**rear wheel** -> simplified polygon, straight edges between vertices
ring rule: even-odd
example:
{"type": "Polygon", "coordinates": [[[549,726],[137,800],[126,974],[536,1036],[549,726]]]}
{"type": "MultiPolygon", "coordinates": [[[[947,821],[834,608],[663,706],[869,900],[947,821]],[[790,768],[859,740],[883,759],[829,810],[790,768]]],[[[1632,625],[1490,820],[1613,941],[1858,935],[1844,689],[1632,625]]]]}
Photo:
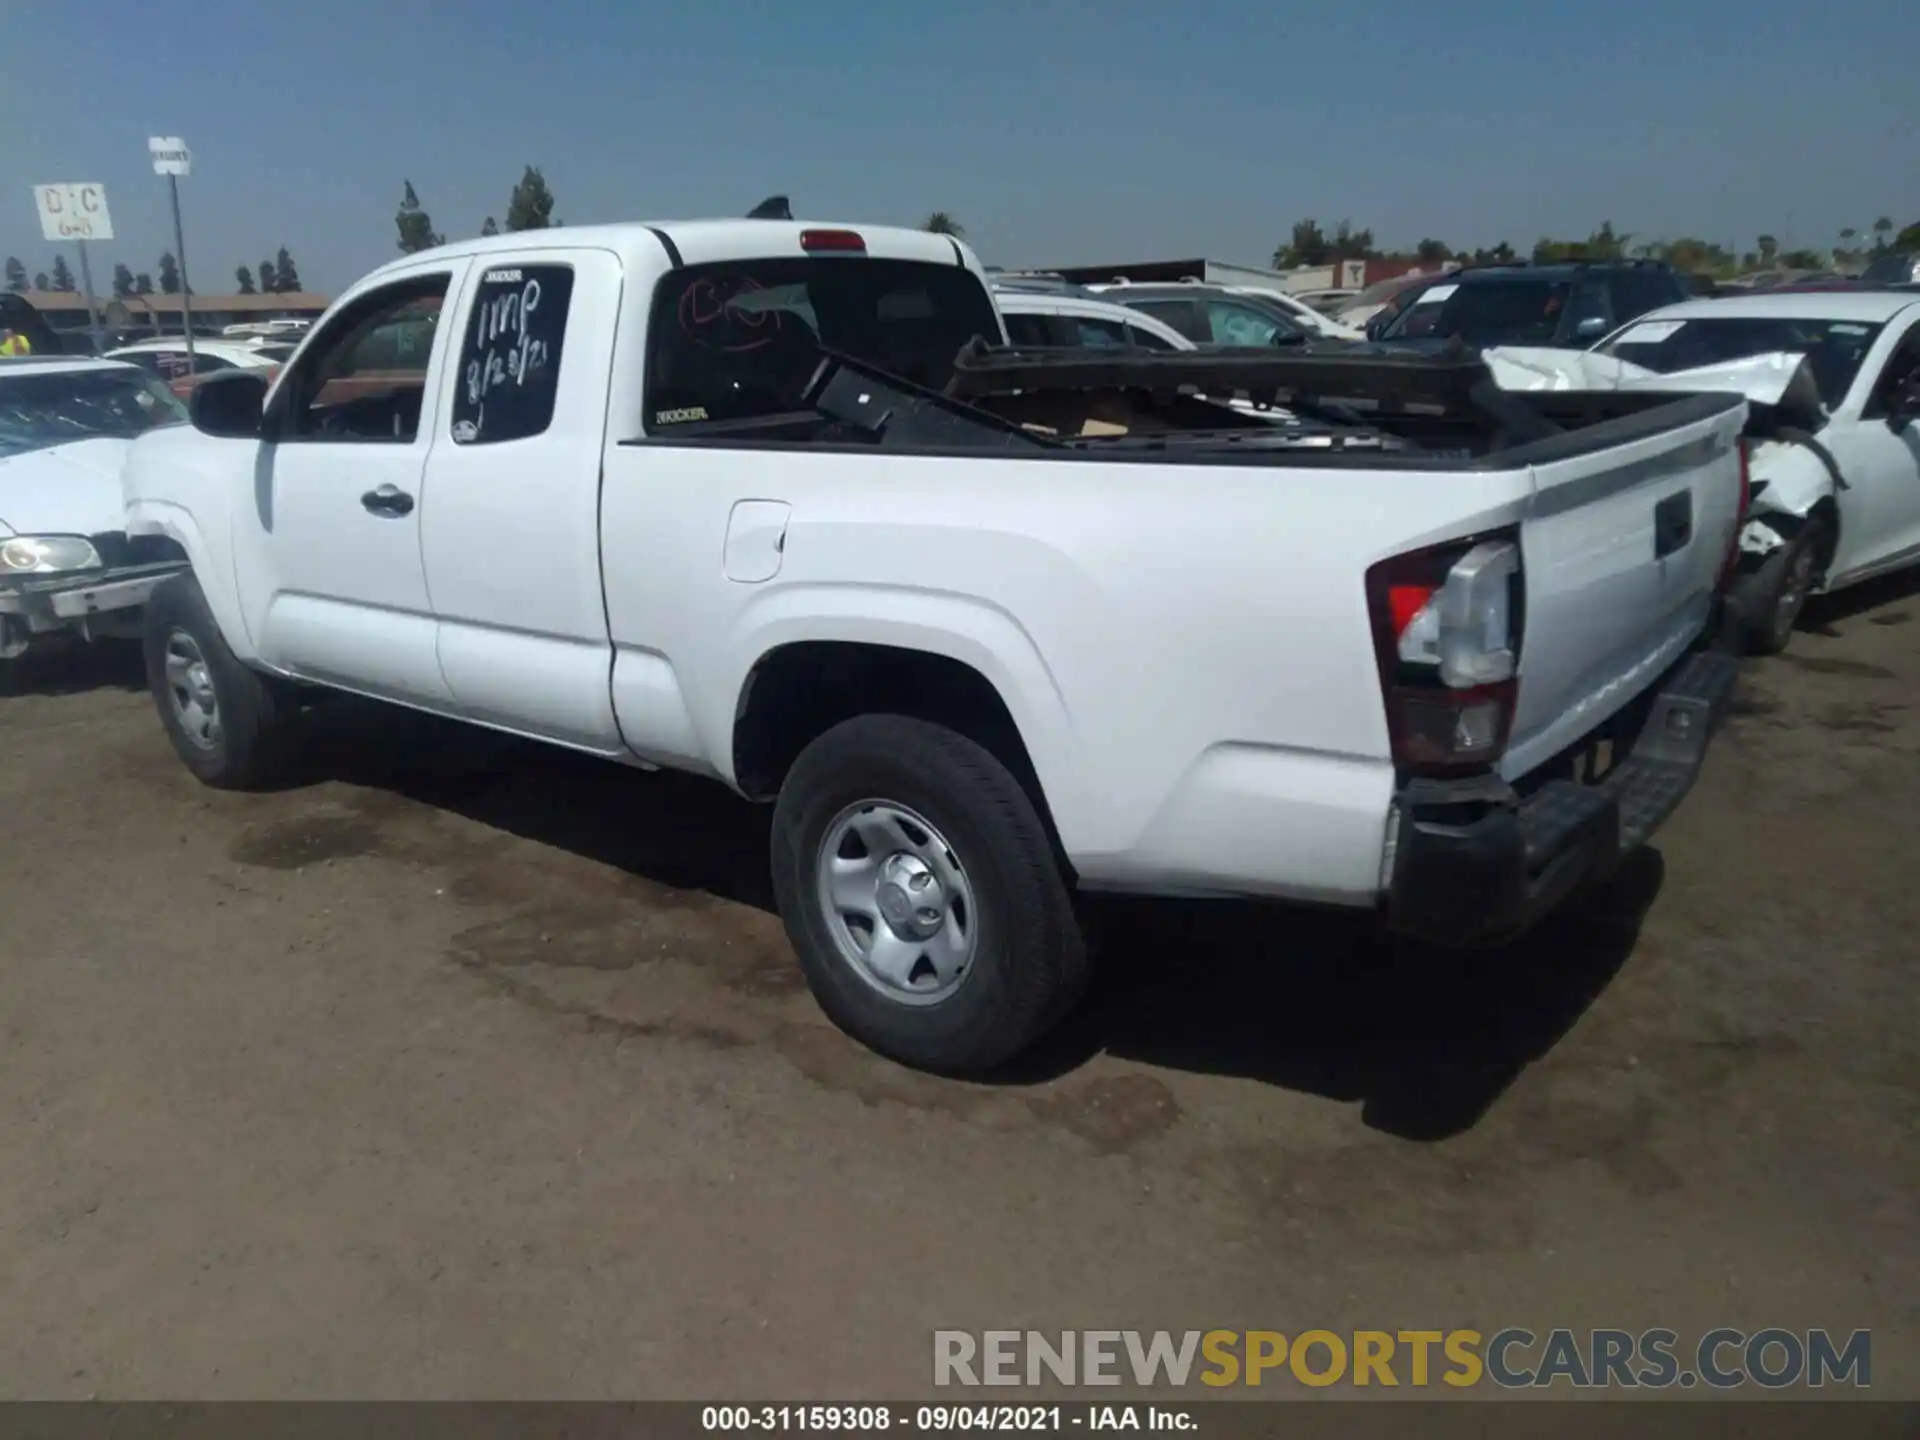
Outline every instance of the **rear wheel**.
{"type": "Polygon", "coordinates": [[[1745,650],[1750,654],[1769,655],[1780,653],[1789,643],[1805,604],[1819,582],[1821,568],[1832,538],[1831,521],[1818,513],[1805,521],[1791,539],[1767,556],[1761,564],[1737,577],[1729,596],[1737,617],[1745,650]]]}
{"type": "Polygon", "coordinates": [[[1091,976],[1087,952],[1046,826],[1017,778],[986,748],[942,726],[902,716],[872,714],[830,728],[800,753],[776,803],[772,843],[773,878],[780,909],[810,988],[826,1014],[847,1033],[890,1058],[936,1073],[978,1073],[1003,1063],[1029,1047],[1070,1010],[1091,976]]]}
{"type": "Polygon", "coordinates": [[[144,655],[149,686],[164,729],[183,762],[201,781],[217,788],[250,790],[267,784],[284,769],[289,749],[289,732],[298,709],[287,686],[242,664],[227,645],[197,583],[190,575],[171,579],[155,590],[147,609],[144,655]]]}

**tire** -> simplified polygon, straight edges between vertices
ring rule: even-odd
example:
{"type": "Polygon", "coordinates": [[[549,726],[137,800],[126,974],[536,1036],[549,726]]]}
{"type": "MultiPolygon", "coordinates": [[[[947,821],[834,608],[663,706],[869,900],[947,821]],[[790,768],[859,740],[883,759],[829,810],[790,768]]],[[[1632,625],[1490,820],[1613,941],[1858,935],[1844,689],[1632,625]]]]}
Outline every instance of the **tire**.
{"type": "Polygon", "coordinates": [[[1763,563],[1735,578],[1729,598],[1734,611],[1742,648],[1751,655],[1775,655],[1787,648],[1806,601],[1819,579],[1819,570],[1831,536],[1831,521],[1818,513],[1805,521],[1790,540],[1765,558],[1763,563]]]}
{"type": "Polygon", "coordinates": [[[180,759],[202,782],[220,789],[245,790],[266,787],[284,771],[290,752],[290,732],[298,710],[288,687],[243,665],[232,653],[213,618],[196,579],[187,574],[167,581],[155,590],[148,604],[143,648],[148,684],[162,724],[180,759]]]}
{"type": "Polygon", "coordinates": [[[772,829],[772,873],[777,902],[809,987],[826,1015],[843,1031],[884,1056],[932,1073],[962,1075],[990,1071],[1025,1051],[1071,1011],[1091,979],[1091,961],[1047,827],[1020,782],[989,750],[943,726],[899,715],[867,715],[841,723],[819,736],[797,758],[778,795],[772,829]],[[826,880],[836,855],[856,899],[872,894],[862,950],[862,925],[830,900],[826,880]],[[906,900],[924,876],[941,916],[932,935],[919,934],[933,911],[906,900]],[[830,834],[852,841],[826,853],[830,834]],[[887,914],[907,922],[896,930],[887,914]]]}

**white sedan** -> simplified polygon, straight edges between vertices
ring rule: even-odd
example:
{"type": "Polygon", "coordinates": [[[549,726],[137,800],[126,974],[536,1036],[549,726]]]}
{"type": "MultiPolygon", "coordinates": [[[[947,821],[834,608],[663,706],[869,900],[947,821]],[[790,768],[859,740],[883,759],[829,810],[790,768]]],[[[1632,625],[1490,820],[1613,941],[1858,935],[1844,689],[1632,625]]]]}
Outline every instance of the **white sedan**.
{"type": "Polygon", "coordinates": [[[1833,290],[1749,295],[1687,302],[1650,311],[1584,352],[1496,349],[1485,353],[1500,385],[1510,388],[1735,390],[1746,395],[1754,411],[1748,455],[1752,497],[1730,595],[1750,651],[1774,654],[1786,645],[1809,595],[1833,592],[1920,562],[1920,294],[1833,290]]]}
{"type": "Polygon", "coordinates": [[[254,368],[275,370],[293,355],[298,340],[258,341],[232,337],[219,339],[194,337],[191,362],[182,336],[142,340],[107,353],[106,358],[134,364],[169,384],[180,396],[188,395],[200,376],[232,368],[254,368]]]}
{"type": "Polygon", "coordinates": [[[0,690],[16,682],[19,659],[49,639],[72,633],[88,639],[136,634],[138,610],[157,581],[186,563],[176,544],[158,537],[128,538],[121,481],[122,462],[133,439],[158,426],[184,422],[187,410],[160,380],[125,363],[71,356],[0,359],[0,690]]]}

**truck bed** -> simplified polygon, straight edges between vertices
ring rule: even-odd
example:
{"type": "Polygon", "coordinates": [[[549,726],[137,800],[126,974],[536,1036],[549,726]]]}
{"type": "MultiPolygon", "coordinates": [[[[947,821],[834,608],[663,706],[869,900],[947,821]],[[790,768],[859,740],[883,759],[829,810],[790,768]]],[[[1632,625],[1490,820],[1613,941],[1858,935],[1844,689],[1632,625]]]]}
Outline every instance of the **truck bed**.
{"type": "Polygon", "coordinates": [[[821,448],[877,448],[906,453],[1174,463],[1508,469],[1589,453],[1737,408],[1737,397],[1643,392],[1510,392],[1501,389],[1477,351],[1422,356],[1374,347],[1099,353],[976,345],[962,352],[943,391],[927,389],[845,353],[826,352],[804,395],[810,409],[751,422],[677,427],[672,443],[821,448]]]}

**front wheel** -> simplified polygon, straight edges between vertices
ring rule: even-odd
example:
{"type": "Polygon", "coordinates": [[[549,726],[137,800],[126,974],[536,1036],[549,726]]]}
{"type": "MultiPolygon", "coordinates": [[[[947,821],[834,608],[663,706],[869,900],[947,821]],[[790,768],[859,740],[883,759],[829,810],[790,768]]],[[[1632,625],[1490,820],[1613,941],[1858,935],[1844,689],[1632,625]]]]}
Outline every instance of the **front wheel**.
{"type": "Polygon", "coordinates": [[[779,907],[810,988],[825,1013],[843,1030],[881,1054],[927,1071],[959,1075],[990,1070],[1027,1049],[1071,1009],[1091,976],[1087,951],[1046,826],[1020,782],[989,750],[947,728],[904,716],[872,715],[851,719],[825,732],[800,754],[781,789],[773,817],[772,870],[779,907]]]}
{"type": "Polygon", "coordinates": [[[1790,641],[1804,606],[1818,584],[1820,567],[1831,536],[1831,522],[1823,515],[1817,514],[1807,519],[1787,542],[1767,556],[1761,564],[1735,578],[1729,598],[1737,618],[1745,650],[1752,655],[1780,654],[1790,641]]]}
{"type": "Polygon", "coordinates": [[[182,762],[203,782],[216,788],[246,790],[264,787],[281,773],[288,757],[288,737],[297,709],[286,686],[243,665],[228,647],[194,577],[185,575],[167,581],[154,591],[147,608],[144,655],[149,685],[161,722],[182,762]]]}

